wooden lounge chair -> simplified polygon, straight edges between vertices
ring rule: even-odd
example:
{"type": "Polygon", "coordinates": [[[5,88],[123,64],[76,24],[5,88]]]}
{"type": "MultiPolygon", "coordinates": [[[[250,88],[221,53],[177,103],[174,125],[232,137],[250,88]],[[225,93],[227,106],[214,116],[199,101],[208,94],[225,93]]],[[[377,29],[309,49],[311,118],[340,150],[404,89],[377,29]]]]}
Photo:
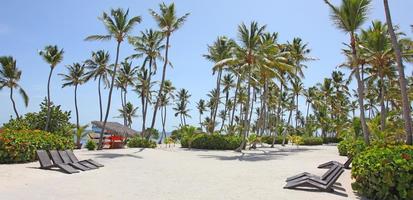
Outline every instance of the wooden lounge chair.
{"type": "Polygon", "coordinates": [[[91,159],[84,160],[80,161],[78,159],[73,152],[74,151],[68,150],[66,150],[66,152],[70,159],[74,162],[87,162],[97,167],[103,167],[105,166],[91,159]]]}
{"type": "Polygon", "coordinates": [[[56,163],[52,163],[52,162],[48,154],[45,150],[37,150],[36,153],[39,160],[41,170],[42,169],[50,169],[54,167],[56,167],[63,171],[64,172],[70,174],[74,173],[78,173],[79,171],[70,166],[70,165],[62,163],[58,164],[56,163]]]}
{"type": "Polygon", "coordinates": [[[335,172],[336,168],[340,168],[340,166],[338,165],[333,165],[332,167],[321,176],[319,176],[306,172],[301,173],[297,175],[293,176],[287,178],[286,181],[287,182],[298,179],[304,177],[316,177],[320,179],[320,180],[324,180],[328,178],[331,174],[335,172]]]}
{"type": "Polygon", "coordinates": [[[93,169],[96,169],[96,167],[92,165],[93,166],[89,166],[92,164],[79,162],[74,162],[71,160],[66,152],[67,151],[58,151],[58,153],[62,159],[64,163],[68,164],[75,168],[80,170],[85,171],[93,169]]]}
{"type": "Polygon", "coordinates": [[[344,169],[340,167],[335,170],[339,170],[327,180],[329,181],[325,181],[310,177],[308,178],[299,179],[292,181],[288,182],[284,187],[284,189],[295,189],[301,187],[317,188],[318,189],[322,191],[330,192],[334,191],[332,187],[333,185],[338,179],[344,171],[344,169]]]}
{"type": "Polygon", "coordinates": [[[349,169],[351,168],[349,167],[352,161],[352,157],[348,157],[347,161],[344,163],[343,164],[336,161],[330,161],[319,165],[318,168],[322,168],[324,169],[332,167],[334,165],[340,165],[344,167],[342,168],[349,169]]]}

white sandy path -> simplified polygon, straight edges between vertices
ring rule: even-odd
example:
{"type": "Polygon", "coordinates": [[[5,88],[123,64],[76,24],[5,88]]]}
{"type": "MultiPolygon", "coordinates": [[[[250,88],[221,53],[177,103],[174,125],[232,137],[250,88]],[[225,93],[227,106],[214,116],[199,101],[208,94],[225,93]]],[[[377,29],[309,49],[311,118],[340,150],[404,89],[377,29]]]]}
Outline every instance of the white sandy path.
{"type": "Polygon", "coordinates": [[[288,190],[283,189],[286,177],[305,171],[321,175],[326,170],[316,169],[317,165],[326,161],[333,160],[344,162],[346,158],[337,156],[337,148],[333,146],[324,146],[302,147],[298,148],[289,146],[285,147],[278,146],[274,148],[262,148],[252,151],[246,151],[242,154],[231,151],[219,151],[187,150],[179,148],[139,149],[129,149],[109,150],[90,152],[85,150],[75,151],[79,158],[92,158],[106,166],[95,170],[69,175],[57,171],[36,169],[40,165],[36,162],[26,164],[0,165],[0,199],[11,200],[20,199],[135,199],[150,200],[154,199],[165,200],[232,200],[248,200],[252,199],[263,200],[292,200],[299,199],[312,200],[359,199],[351,189],[350,171],[346,170],[338,181],[343,186],[334,193],[329,193],[314,191],[288,190]]]}

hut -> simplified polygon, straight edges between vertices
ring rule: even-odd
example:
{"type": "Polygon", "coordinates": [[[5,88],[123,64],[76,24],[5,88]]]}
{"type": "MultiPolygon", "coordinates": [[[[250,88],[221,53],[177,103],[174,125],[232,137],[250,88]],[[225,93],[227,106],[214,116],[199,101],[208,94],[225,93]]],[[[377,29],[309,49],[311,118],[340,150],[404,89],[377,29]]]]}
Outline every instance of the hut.
{"type": "MultiPolygon", "coordinates": [[[[105,127],[104,138],[104,147],[109,148],[119,148],[123,147],[124,142],[126,138],[131,137],[132,137],[138,134],[138,132],[132,129],[117,122],[107,122],[105,127]]],[[[97,142],[99,139],[101,131],[103,127],[103,122],[99,121],[92,121],[92,129],[94,133],[95,134],[89,134],[90,138],[95,141],[97,142]]]]}

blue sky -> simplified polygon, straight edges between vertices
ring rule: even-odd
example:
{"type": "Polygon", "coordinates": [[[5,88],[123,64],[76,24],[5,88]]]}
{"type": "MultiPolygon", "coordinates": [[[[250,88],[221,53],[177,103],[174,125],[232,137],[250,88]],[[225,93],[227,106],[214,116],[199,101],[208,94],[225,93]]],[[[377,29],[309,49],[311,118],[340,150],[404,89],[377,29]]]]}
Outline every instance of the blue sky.
{"type": "MultiPolygon", "coordinates": [[[[214,87],[215,77],[212,77],[211,64],[201,56],[206,53],[207,45],[212,43],[217,36],[225,35],[236,39],[237,25],[243,22],[248,23],[253,20],[267,26],[268,31],[279,33],[281,43],[300,36],[312,50],[311,55],[319,59],[306,64],[310,67],[305,72],[306,78],[304,82],[306,87],[313,85],[330,75],[336,66],[343,62],[344,58],[341,54],[342,43],[348,41],[348,36],[334,27],[329,17],[329,10],[322,0],[305,1],[301,0],[258,0],[254,1],[238,0],[224,0],[194,1],[176,0],[176,5],[179,16],[187,12],[192,13],[182,28],[172,35],[171,42],[170,58],[175,68],[167,70],[167,76],[177,88],[187,88],[192,95],[190,107],[192,116],[188,123],[198,123],[198,114],[195,103],[201,98],[206,98],[206,93],[214,87]]],[[[56,74],[65,72],[65,65],[82,61],[89,58],[91,51],[105,49],[109,51],[114,61],[115,42],[86,42],[82,40],[89,35],[106,33],[104,27],[97,18],[104,11],[108,11],[112,8],[130,8],[130,15],[139,15],[144,19],[133,31],[132,36],[145,29],[157,28],[147,9],[156,9],[161,1],[149,0],[124,0],[120,1],[100,0],[82,0],[60,1],[51,0],[33,1],[14,0],[1,2],[0,21],[0,55],[10,55],[17,59],[17,65],[23,71],[21,84],[30,96],[29,106],[25,108],[20,97],[15,96],[19,113],[38,111],[38,105],[46,95],[46,86],[49,67],[36,53],[46,45],[55,44],[65,49],[64,61],[56,68],[52,81],[51,93],[52,101],[61,105],[64,110],[73,110],[72,122],[75,122],[74,111],[73,88],[61,88],[61,78],[56,74]]],[[[79,87],[78,94],[81,125],[99,118],[97,84],[93,81],[79,87]]],[[[412,36],[409,26],[413,21],[411,12],[413,1],[401,0],[390,1],[390,5],[394,24],[399,24],[402,30],[412,36]]],[[[13,113],[8,90],[1,90],[0,95],[0,124],[8,121],[13,113]]],[[[382,0],[373,0],[373,5],[368,19],[385,20],[382,0]]],[[[120,92],[115,90],[109,121],[122,121],[113,117],[119,114],[115,111],[120,107],[120,92]]],[[[178,120],[169,109],[167,126],[169,130],[179,124],[178,120]]],[[[134,52],[129,44],[123,43],[120,55],[121,60],[134,52]]],[[[134,105],[139,105],[138,96],[130,91],[128,98],[134,105]]],[[[140,118],[136,118],[132,128],[140,130],[140,118]]],[[[135,61],[134,64],[140,65],[142,61],[135,61]]],[[[340,0],[332,0],[337,5],[340,0]]],[[[160,120],[156,127],[160,127],[160,120]]]]}

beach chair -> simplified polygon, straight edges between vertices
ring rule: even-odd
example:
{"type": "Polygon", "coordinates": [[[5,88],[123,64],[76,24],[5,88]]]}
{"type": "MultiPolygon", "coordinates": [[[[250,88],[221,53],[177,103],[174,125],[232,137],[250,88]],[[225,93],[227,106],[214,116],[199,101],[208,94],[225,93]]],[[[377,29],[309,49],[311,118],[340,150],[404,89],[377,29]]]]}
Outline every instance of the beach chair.
{"type": "Polygon", "coordinates": [[[342,168],[341,166],[337,165],[333,165],[332,167],[321,176],[319,176],[306,172],[301,173],[297,175],[293,176],[287,178],[286,181],[287,182],[298,179],[305,177],[316,177],[320,179],[321,180],[325,180],[329,177],[335,172],[336,168],[342,168]]]}
{"type": "Polygon", "coordinates": [[[332,167],[334,165],[340,165],[344,167],[342,168],[349,169],[351,168],[349,167],[352,161],[352,157],[348,157],[347,161],[344,163],[343,164],[336,161],[330,161],[319,165],[318,168],[322,168],[324,169],[332,167]]]}
{"type": "Polygon", "coordinates": [[[79,171],[70,166],[70,165],[62,163],[58,164],[56,163],[52,163],[52,162],[48,154],[45,150],[37,150],[36,153],[39,160],[41,170],[42,169],[50,169],[54,167],[56,167],[63,171],[64,172],[70,174],[74,173],[78,173],[79,171]]]}
{"type": "Polygon", "coordinates": [[[96,167],[103,167],[105,166],[91,159],[84,160],[80,161],[78,159],[73,152],[74,151],[68,150],[66,150],[66,152],[70,159],[74,162],[87,162],[95,166],[96,167]]]}
{"type": "Polygon", "coordinates": [[[297,179],[289,182],[284,186],[284,189],[295,189],[304,187],[309,188],[314,188],[327,192],[334,192],[334,189],[331,187],[333,186],[344,171],[343,167],[339,167],[334,171],[338,171],[336,173],[332,173],[330,178],[329,178],[325,181],[318,179],[314,177],[310,177],[297,179]]]}
{"type": "Polygon", "coordinates": [[[73,162],[69,157],[66,151],[58,151],[58,153],[62,159],[64,163],[68,164],[75,168],[80,170],[85,171],[93,169],[97,169],[98,168],[88,163],[77,162],[73,162]]]}

